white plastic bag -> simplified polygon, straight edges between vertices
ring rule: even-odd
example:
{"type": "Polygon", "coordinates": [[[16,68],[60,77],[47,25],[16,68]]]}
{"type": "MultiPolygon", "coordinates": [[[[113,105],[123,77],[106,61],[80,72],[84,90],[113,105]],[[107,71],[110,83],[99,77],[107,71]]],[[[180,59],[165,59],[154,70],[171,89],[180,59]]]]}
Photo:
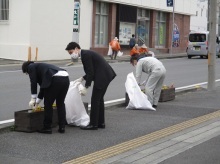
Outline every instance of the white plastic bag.
{"type": "Polygon", "coordinates": [[[130,100],[128,106],[127,105],[126,109],[144,109],[155,110],[152,106],[148,99],[147,95],[144,94],[141,90],[137,83],[135,78],[133,72],[132,72],[127,75],[127,79],[125,83],[125,85],[126,91],[128,95],[130,100]]]}
{"type": "Polygon", "coordinates": [[[112,55],[113,52],[111,46],[109,44],[109,49],[107,55],[110,55],[108,56],[112,55]]]}
{"type": "Polygon", "coordinates": [[[66,114],[66,119],[68,124],[78,126],[86,126],[89,124],[90,120],[89,116],[86,111],[80,94],[79,89],[82,87],[80,82],[71,81],[70,84],[65,100],[66,114]]]}
{"type": "Polygon", "coordinates": [[[118,50],[117,56],[119,56],[119,57],[123,55],[123,52],[119,51],[118,50]]]}

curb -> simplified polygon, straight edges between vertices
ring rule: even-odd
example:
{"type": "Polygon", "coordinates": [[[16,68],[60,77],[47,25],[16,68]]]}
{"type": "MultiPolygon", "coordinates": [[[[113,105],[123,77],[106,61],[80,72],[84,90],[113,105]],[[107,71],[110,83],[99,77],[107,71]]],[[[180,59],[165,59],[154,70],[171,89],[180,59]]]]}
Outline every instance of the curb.
{"type": "MultiPolygon", "coordinates": [[[[111,109],[113,109],[119,107],[126,107],[125,102],[125,98],[120,99],[119,101],[115,101],[115,102],[110,101],[105,102],[105,108],[106,110],[111,109]]],[[[201,90],[206,90],[205,88],[198,86],[194,86],[196,87],[191,87],[187,89],[183,89],[179,90],[177,88],[175,93],[177,95],[175,96],[185,94],[191,92],[193,92],[201,90]]],[[[14,122],[10,122],[12,123],[7,123],[0,125],[0,133],[10,131],[11,129],[12,127],[13,129],[14,122]]]]}
{"type": "MultiPolygon", "coordinates": [[[[24,61],[17,60],[5,59],[1,59],[0,57],[0,66],[11,66],[22,65],[24,61]]],[[[104,56],[105,60],[109,63],[124,62],[129,62],[130,60],[130,55],[125,55],[121,57],[119,57],[115,60],[112,60],[107,57],[104,56]]],[[[180,55],[161,55],[157,56],[156,54],[155,58],[160,59],[167,59],[178,58],[182,58],[187,57],[186,54],[182,54],[180,55]]],[[[53,64],[58,63],[62,63],[66,65],[66,64],[70,63],[70,60],[68,59],[64,59],[62,60],[52,60],[38,61],[36,62],[49,63],[53,64]]],[[[75,62],[74,65],[75,65],[81,64],[81,62],[75,62]]]]}
{"type": "Polygon", "coordinates": [[[12,127],[13,127],[14,123],[15,122],[10,122],[12,123],[7,123],[0,125],[0,134],[4,132],[10,132],[12,127]]]}

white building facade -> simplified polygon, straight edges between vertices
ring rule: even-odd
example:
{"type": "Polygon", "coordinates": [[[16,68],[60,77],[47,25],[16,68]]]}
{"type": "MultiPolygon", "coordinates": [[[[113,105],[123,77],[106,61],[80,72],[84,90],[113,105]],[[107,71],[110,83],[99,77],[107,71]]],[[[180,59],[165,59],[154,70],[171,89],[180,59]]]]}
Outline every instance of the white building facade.
{"type": "MultiPolygon", "coordinates": [[[[45,60],[54,60],[69,59],[69,56],[65,50],[66,45],[73,40],[73,26],[74,4],[74,0],[0,0],[0,58],[20,60],[27,60],[31,46],[31,61],[36,57],[36,50],[38,50],[38,55],[37,59],[40,61],[45,60]]],[[[151,48],[161,49],[168,52],[170,47],[172,24],[172,7],[167,7],[166,0],[80,0],[79,21],[79,43],[83,49],[91,49],[97,51],[102,54],[106,54],[108,48],[108,44],[113,37],[117,36],[123,48],[128,47],[128,40],[134,32],[140,44],[145,43],[151,48]]],[[[175,4],[175,22],[178,26],[180,35],[180,45],[177,49],[180,51],[184,49],[186,39],[186,35],[190,30],[189,25],[191,15],[195,15],[196,0],[177,0],[175,4]]]]}
{"type": "Polygon", "coordinates": [[[195,7],[194,14],[196,15],[192,16],[191,15],[190,24],[190,30],[193,31],[207,31],[208,15],[208,0],[197,0],[196,9],[195,7]]]}

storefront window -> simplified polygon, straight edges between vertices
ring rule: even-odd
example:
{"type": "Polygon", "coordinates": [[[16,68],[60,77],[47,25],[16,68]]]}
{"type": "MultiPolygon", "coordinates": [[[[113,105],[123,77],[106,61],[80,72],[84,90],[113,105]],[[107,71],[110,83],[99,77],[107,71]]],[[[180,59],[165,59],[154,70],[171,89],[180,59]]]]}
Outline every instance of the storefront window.
{"type": "Polygon", "coordinates": [[[96,3],[96,8],[95,29],[95,46],[100,46],[98,47],[107,46],[108,44],[108,19],[109,7],[107,3],[97,2],[96,3]]]}
{"type": "Polygon", "coordinates": [[[119,37],[119,41],[121,45],[129,45],[130,38],[132,37],[132,34],[135,34],[135,28],[136,24],[132,23],[120,22],[119,37]]]}
{"type": "Polygon", "coordinates": [[[158,11],[157,13],[156,20],[156,28],[155,43],[155,48],[163,48],[165,47],[166,33],[166,13],[158,11]]]}
{"type": "Polygon", "coordinates": [[[146,44],[148,47],[149,43],[149,33],[150,17],[150,11],[145,9],[138,9],[138,18],[137,33],[138,43],[139,45],[146,44]]]}

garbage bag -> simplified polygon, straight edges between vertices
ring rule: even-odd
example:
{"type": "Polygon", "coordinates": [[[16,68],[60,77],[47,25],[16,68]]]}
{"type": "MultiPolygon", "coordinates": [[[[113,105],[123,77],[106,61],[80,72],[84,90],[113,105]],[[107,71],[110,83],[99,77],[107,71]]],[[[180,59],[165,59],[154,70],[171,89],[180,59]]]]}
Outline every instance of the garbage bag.
{"type": "Polygon", "coordinates": [[[119,51],[118,50],[117,56],[121,57],[123,54],[123,52],[119,51]]]}
{"type": "Polygon", "coordinates": [[[127,77],[125,84],[126,91],[130,100],[129,99],[128,107],[127,105],[126,109],[146,109],[155,111],[155,110],[152,106],[148,99],[147,95],[146,95],[143,93],[138,85],[133,73],[134,72],[132,72],[128,74],[127,77]]]}
{"type": "Polygon", "coordinates": [[[80,94],[79,89],[82,88],[81,83],[79,82],[71,81],[70,84],[65,100],[66,114],[66,120],[68,124],[76,126],[86,126],[89,124],[90,120],[89,116],[86,111],[85,107],[83,103],[82,98],[80,94]]]}
{"type": "Polygon", "coordinates": [[[108,56],[112,55],[113,52],[111,46],[109,45],[108,53],[107,54],[108,56]]]}

